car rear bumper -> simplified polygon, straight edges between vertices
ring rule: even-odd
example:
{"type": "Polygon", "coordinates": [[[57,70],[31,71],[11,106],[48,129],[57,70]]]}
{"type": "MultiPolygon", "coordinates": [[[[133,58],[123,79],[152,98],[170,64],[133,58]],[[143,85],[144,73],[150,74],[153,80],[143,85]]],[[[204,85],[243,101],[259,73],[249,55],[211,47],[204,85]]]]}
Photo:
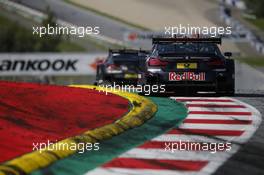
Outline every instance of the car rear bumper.
{"type": "Polygon", "coordinates": [[[164,84],[165,86],[166,91],[184,90],[186,89],[196,91],[216,91],[217,89],[217,84],[215,83],[210,83],[206,82],[202,83],[196,83],[184,82],[180,82],[182,83],[168,84],[164,84]]]}
{"type": "Polygon", "coordinates": [[[147,75],[146,79],[147,79],[146,85],[147,84],[156,84],[165,85],[166,89],[185,88],[203,91],[216,91],[220,88],[224,90],[226,85],[226,87],[228,87],[232,85],[232,75],[228,74],[228,72],[219,72],[212,71],[204,73],[206,74],[205,80],[201,81],[184,80],[176,81],[170,81],[168,77],[169,77],[168,72],[152,73],[147,75]]]}
{"type": "Polygon", "coordinates": [[[113,83],[120,84],[137,84],[139,75],[135,73],[122,73],[120,74],[108,74],[105,78],[106,81],[108,81],[113,84],[113,83]]]}

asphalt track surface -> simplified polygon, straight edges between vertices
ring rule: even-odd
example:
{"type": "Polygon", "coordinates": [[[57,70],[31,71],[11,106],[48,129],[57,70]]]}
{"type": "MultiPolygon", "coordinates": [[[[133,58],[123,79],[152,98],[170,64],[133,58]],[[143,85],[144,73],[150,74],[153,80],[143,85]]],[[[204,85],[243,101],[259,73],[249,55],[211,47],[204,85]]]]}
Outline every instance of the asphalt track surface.
{"type": "MultiPolygon", "coordinates": [[[[223,165],[217,170],[215,174],[249,174],[264,174],[263,164],[264,160],[264,152],[263,148],[264,140],[264,126],[262,123],[259,128],[252,138],[246,144],[242,144],[238,152],[233,156],[223,165]]],[[[98,17],[98,20],[94,21],[95,22],[101,22],[103,27],[102,28],[104,31],[102,33],[109,37],[122,38],[118,33],[131,28],[123,24],[107,19],[103,17],[99,17],[95,14],[87,15],[89,12],[80,9],[63,3],[61,0],[56,1],[48,0],[44,1],[38,0],[19,0],[29,6],[38,9],[44,9],[46,3],[52,3],[52,8],[61,10],[57,12],[58,17],[68,21],[83,25],[84,24],[93,24],[92,20],[98,17]],[[72,8],[78,11],[78,12],[71,13],[72,8]],[[65,14],[72,17],[65,18],[65,14]],[[91,19],[88,17],[89,15],[91,19]]],[[[264,79],[264,75],[257,71],[245,65],[237,63],[236,88],[236,96],[235,98],[247,103],[255,107],[259,110],[261,114],[264,114],[264,110],[263,106],[264,102],[264,85],[263,87],[264,79]]]]}
{"type": "Polygon", "coordinates": [[[222,166],[217,170],[215,174],[218,175],[226,174],[231,175],[233,174],[258,175],[264,174],[263,161],[264,163],[264,127],[263,123],[264,105],[263,107],[264,101],[264,91],[263,91],[256,94],[248,93],[250,94],[237,94],[236,98],[242,101],[255,107],[262,115],[262,122],[257,130],[253,136],[246,144],[242,144],[240,150],[233,156],[222,166]]]}

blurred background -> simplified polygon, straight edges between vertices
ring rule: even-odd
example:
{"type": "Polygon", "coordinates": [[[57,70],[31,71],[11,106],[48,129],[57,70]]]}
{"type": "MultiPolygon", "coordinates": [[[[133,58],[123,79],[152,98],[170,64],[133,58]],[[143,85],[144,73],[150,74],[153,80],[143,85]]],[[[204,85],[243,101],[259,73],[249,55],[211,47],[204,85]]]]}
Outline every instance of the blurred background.
{"type": "Polygon", "coordinates": [[[178,24],[196,26],[231,26],[233,34],[229,37],[225,38],[221,47],[222,51],[229,51],[233,52],[234,58],[238,61],[236,66],[237,76],[236,86],[240,89],[253,89],[255,90],[264,89],[264,42],[264,1],[254,0],[109,0],[105,1],[83,0],[0,0],[0,80],[36,82],[54,84],[89,84],[93,83],[97,63],[106,57],[109,48],[136,48],[151,49],[151,43],[150,37],[153,32],[160,32],[164,31],[165,26],[178,26],[178,24]],[[57,26],[96,26],[100,27],[100,35],[87,35],[84,37],[79,37],[75,35],[46,35],[42,37],[33,34],[33,27],[49,25],[57,26]],[[68,69],[62,65],[70,62],[75,64],[68,69]],[[55,63],[63,68],[55,70],[53,67],[55,63]],[[31,67],[27,65],[33,62],[37,65],[31,67]]]}

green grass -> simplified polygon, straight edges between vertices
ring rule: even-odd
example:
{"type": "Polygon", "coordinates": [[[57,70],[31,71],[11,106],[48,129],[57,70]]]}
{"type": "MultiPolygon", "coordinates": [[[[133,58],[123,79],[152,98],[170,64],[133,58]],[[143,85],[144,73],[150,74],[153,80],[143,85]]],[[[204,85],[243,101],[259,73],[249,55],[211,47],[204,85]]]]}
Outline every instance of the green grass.
{"type": "Polygon", "coordinates": [[[67,41],[62,41],[58,46],[58,50],[61,52],[83,52],[87,50],[82,47],[74,43],[67,41]]]}
{"type": "Polygon", "coordinates": [[[9,20],[4,17],[0,15],[0,24],[1,26],[8,25],[11,23],[9,20]]]}
{"type": "Polygon", "coordinates": [[[237,58],[235,59],[241,62],[243,62],[254,67],[264,67],[264,57],[239,57],[241,58],[237,58]]]}
{"type": "MultiPolygon", "coordinates": [[[[82,52],[87,50],[81,46],[67,40],[64,39],[63,38],[57,47],[57,50],[60,52],[82,52]]],[[[22,26],[21,26],[17,23],[5,17],[0,15],[0,27],[3,26],[13,26],[13,29],[15,26],[18,30],[15,31],[17,32],[21,32],[25,33],[22,35],[27,36],[25,35],[30,36],[32,35],[32,31],[22,26]]],[[[30,40],[32,38],[26,38],[25,36],[25,39],[29,39],[30,40]]],[[[0,31],[1,33],[1,29],[0,31]]]]}
{"type": "Polygon", "coordinates": [[[257,27],[262,30],[264,30],[264,18],[259,18],[261,19],[247,19],[248,21],[257,27]]]}
{"type": "MultiPolygon", "coordinates": [[[[78,4],[78,3],[73,2],[70,0],[63,0],[66,2],[79,7],[95,13],[99,15],[104,16],[117,21],[121,22],[130,26],[133,27],[146,31],[150,31],[150,29],[146,27],[142,26],[138,24],[133,23],[117,17],[104,12],[98,10],[93,8],[78,4]]],[[[117,8],[119,8],[118,6],[117,8]]]]}

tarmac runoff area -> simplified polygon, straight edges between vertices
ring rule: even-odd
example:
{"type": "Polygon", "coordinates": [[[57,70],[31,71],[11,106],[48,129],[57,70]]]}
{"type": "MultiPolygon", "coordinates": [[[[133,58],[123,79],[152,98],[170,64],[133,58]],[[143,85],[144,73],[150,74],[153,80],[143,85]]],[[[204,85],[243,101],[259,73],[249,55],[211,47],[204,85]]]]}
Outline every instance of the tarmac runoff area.
{"type": "Polygon", "coordinates": [[[122,19],[126,21],[140,25],[148,28],[154,30],[160,30],[164,29],[164,26],[176,26],[179,24],[186,25],[188,24],[196,26],[208,26],[213,25],[205,16],[208,9],[217,8],[217,3],[211,3],[210,1],[202,0],[179,0],[175,1],[167,0],[112,0],[103,1],[84,0],[69,0],[79,5],[88,7],[122,19]]]}
{"type": "MultiPolygon", "coordinates": [[[[189,25],[203,27],[218,26],[212,21],[210,16],[212,12],[216,13],[215,11],[219,10],[217,1],[199,0],[179,0],[175,1],[169,0],[111,0],[105,1],[83,0],[68,0],[81,6],[85,6],[110,15],[135,24],[145,27],[154,31],[163,31],[165,32],[164,28],[170,26],[179,26],[179,24],[185,26],[189,25]],[[122,8],[115,8],[120,7],[122,8]]],[[[224,40],[221,50],[224,52],[229,51],[236,53],[240,53],[243,55],[243,50],[240,50],[232,41],[224,40]]]]}

